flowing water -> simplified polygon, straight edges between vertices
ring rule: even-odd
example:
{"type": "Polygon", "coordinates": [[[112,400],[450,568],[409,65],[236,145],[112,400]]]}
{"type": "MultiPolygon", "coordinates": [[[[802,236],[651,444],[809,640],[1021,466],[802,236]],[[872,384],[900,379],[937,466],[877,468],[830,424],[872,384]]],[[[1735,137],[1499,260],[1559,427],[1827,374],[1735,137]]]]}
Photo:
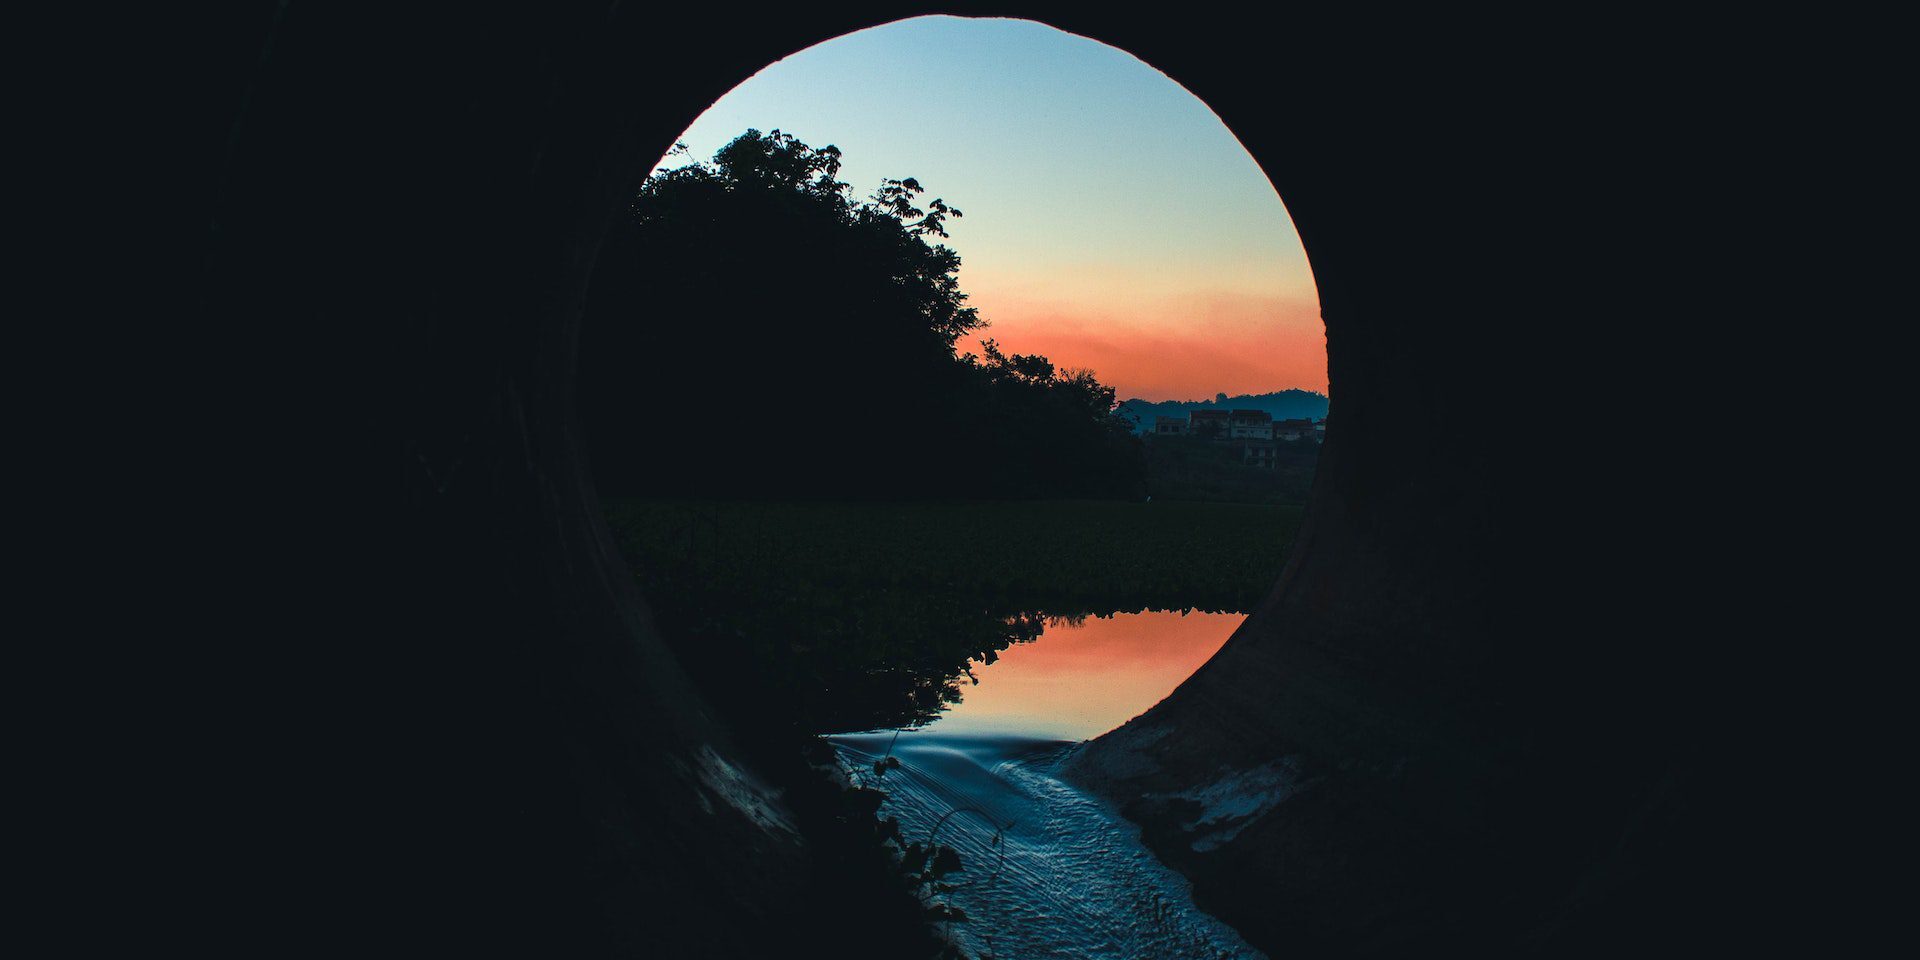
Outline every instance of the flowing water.
{"type": "Polygon", "coordinates": [[[1194,906],[1186,879],[1159,863],[1140,843],[1137,830],[1106,803],[1055,777],[1056,766],[1083,743],[1153,706],[1214,653],[1244,617],[1238,614],[1144,613],[1049,624],[1039,640],[1010,648],[993,664],[977,668],[961,703],[924,729],[844,735],[832,738],[846,763],[865,771],[888,755],[900,761],[875,784],[890,794],[881,813],[899,818],[907,841],[951,845],[965,868],[947,879],[957,888],[939,899],[966,912],[970,920],[950,926],[955,940],[974,957],[1109,960],[1262,957],[1231,929],[1194,906]]]}

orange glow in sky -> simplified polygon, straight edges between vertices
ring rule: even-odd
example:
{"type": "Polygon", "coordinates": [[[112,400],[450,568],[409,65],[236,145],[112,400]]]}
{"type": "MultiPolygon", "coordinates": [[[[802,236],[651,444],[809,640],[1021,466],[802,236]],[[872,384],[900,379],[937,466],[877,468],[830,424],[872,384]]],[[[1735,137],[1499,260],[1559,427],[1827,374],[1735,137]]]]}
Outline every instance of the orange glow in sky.
{"type": "Polygon", "coordinates": [[[1004,352],[1046,355],[1060,366],[1094,369],[1101,382],[1115,387],[1119,399],[1211,399],[1214,393],[1257,394],[1292,387],[1327,393],[1325,331],[1315,303],[1283,298],[1205,292],[1132,303],[1115,304],[1003,294],[985,283],[986,291],[970,295],[992,324],[975,337],[993,337],[1004,352]]]}
{"type": "Polygon", "coordinates": [[[977,339],[993,337],[1007,353],[1043,353],[1059,367],[1090,369],[1122,399],[1179,400],[1290,389],[1327,390],[1324,330],[1310,266],[1281,198],[1235,136],[1206,105],[1166,75],[1122,50],[1030,21],[933,16],[909,19],[831,39],[768,66],[715,103],[680,137],[700,160],[748,128],[785,131],[816,147],[834,144],[845,152],[841,178],[864,198],[885,178],[913,177],[965,213],[944,242],[963,256],[958,283],[990,325],[958,346],[978,353],[977,339]]]}

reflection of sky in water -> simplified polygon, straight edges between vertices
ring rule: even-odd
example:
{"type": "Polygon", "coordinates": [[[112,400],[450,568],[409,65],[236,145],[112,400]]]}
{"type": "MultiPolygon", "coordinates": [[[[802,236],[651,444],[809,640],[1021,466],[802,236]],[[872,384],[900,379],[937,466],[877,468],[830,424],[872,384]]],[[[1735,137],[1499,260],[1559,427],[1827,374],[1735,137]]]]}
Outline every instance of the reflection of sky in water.
{"type": "MultiPolygon", "coordinates": [[[[956,888],[941,898],[973,918],[948,930],[971,955],[1107,960],[1153,957],[1264,959],[1229,927],[1194,906],[1186,879],[1164,866],[1139,842],[1137,829],[1105,802],[1054,776],[1058,762],[1081,747],[1067,742],[1095,738],[1156,705],[1218,651],[1246,615],[1156,612],[1087,619],[1077,626],[1053,620],[1036,641],[1008,647],[993,665],[974,667],[979,685],[962,684],[964,699],[930,725],[914,731],[844,735],[831,738],[851,770],[887,794],[880,813],[899,819],[904,840],[953,846],[961,859],[956,888]],[[868,773],[885,756],[899,762],[884,773],[868,773]]],[[[1238,802],[1235,796],[1205,801],[1238,802]]]]}
{"type": "Polygon", "coordinates": [[[1111,730],[1160,702],[1212,656],[1246,617],[1242,614],[1148,612],[1087,619],[1080,626],[1051,622],[1037,641],[1004,649],[995,664],[973,667],[978,686],[962,681],[963,701],[925,729],[931,734],[998,733],[1070,740],[1089,739],[1111,730]]]}
{"type": "Polygon", "coordinates": [[[904,839],[954,846],[963,867],[954,890],[943,898],[973,919],[950,927],[950,934],[974,955],[1060,958],[1064,960],[1130,960],[1137,957],[1263,958],[1229,927],[1194,906],[1186,879],[1161,864],[1138,840],[1138,830],[1103,801],[1054,776],[1058,762],[1081,747],[1060,742],[1095,738],[1157,704],[1217,652],[1246,615],[1154,612],[1088,619],[1076,626],[1053,620],[1038,640],[1005,649],[994,664],[973,669],[980,685],[963,684],[964,700],[927,727],[896,735],[886,732],[833,737],[846,763],[863,774],[886,756],[899,765],[866,779],[887,793],[881,814],[899,818],[904,839]]]}

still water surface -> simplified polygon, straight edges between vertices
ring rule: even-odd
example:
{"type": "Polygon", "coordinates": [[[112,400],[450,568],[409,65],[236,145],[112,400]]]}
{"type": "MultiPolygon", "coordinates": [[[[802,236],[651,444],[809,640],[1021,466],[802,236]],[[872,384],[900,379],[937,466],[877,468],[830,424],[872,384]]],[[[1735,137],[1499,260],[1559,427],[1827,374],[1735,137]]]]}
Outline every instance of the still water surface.
{"type": "Polygon", "coordinates": [[[876,784],[889,794],[881,815],[898,817],[907,841],[943,843],[959,851],[965,871],[950,878],[959,888],[942,898],[972,918],[951,928],[955,940],[973,956],[1102,960],[1156,958],[1261,958],[1233,930],[1193,905],[1186,879],[1159,863],[1139,842],[1138,831],[1107,804],[1056,777],[1055,770],[1084,741],[1112,729],[1156,704],[1214,654],[1244,618],[1241,614],[1150,612],[1048,624],[1040,639],[1003,650],[996,663],[972,669],[979,684],[963,686],[964,699],[932,724],[917,730],[840,735],[832,738],[845,762],[864,771],[889,754],[901,763],[876,784]]]}

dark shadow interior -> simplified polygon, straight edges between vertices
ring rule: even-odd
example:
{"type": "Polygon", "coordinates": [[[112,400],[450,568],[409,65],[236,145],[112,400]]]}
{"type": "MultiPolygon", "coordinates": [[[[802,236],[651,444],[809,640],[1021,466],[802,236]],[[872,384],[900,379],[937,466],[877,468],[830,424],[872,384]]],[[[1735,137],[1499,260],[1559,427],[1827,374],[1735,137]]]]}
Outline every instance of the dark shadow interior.
{"type": "Polygon", "coordinates": [[[581,300],[609,214],[694,115],[774,58],[855,29],[926,12],[1022,16],[1116,45],[1171,75],[1225,119],[1285,198],[1313,264],[1327,327],[1333,411],[1306,524],[1285,575],[1227,648],[1162,706],[1089,750],[1086,774],[1139,817],[1158,853],[1194,878],[1199,901],[1271,953],[1389,955],[1438,946],[1566,954],[1702,936],[1732,894],[1712,892],[1684,698],[1699,655],[1625,597],[1678,560],[1637,555],[1658,521],[1617,465],[1593,460],[1576,425],[1596,422],[1595,388],[1636,358],[1582,337],[1627,298],[1652,302],[1654,278],[1629,291],[1600,289],[1596,273],[1632,240],[1632,217],[1662,196],[1611,153],[1618,128],[1587,37],[1518,52],[1452,14],[1388,27],[1296,16],[1257,30],[1228,19],[1037,4],[879,5],[736,16],[684,8],[556,3],[366,12],[290,3],[236,29],[209,265],[209,316],[238,330],[277,324],[244,425],[309,440],[274,495],[314,494],[294,530],[314,546],[279,566],[308,629],[350,644],[351,721],[311,732],[376,770],[339,783],[380,914],[429,952],[683,956],[888,955],[818,908],[832,897],[807,888],[815,851],[796,841],[659,639],[603,525],[569,409],[581,300]],[[1285,757],[1323,786],[1211,854],[1183,849],[1179,812],[1140,799],[1285,757]]]}

